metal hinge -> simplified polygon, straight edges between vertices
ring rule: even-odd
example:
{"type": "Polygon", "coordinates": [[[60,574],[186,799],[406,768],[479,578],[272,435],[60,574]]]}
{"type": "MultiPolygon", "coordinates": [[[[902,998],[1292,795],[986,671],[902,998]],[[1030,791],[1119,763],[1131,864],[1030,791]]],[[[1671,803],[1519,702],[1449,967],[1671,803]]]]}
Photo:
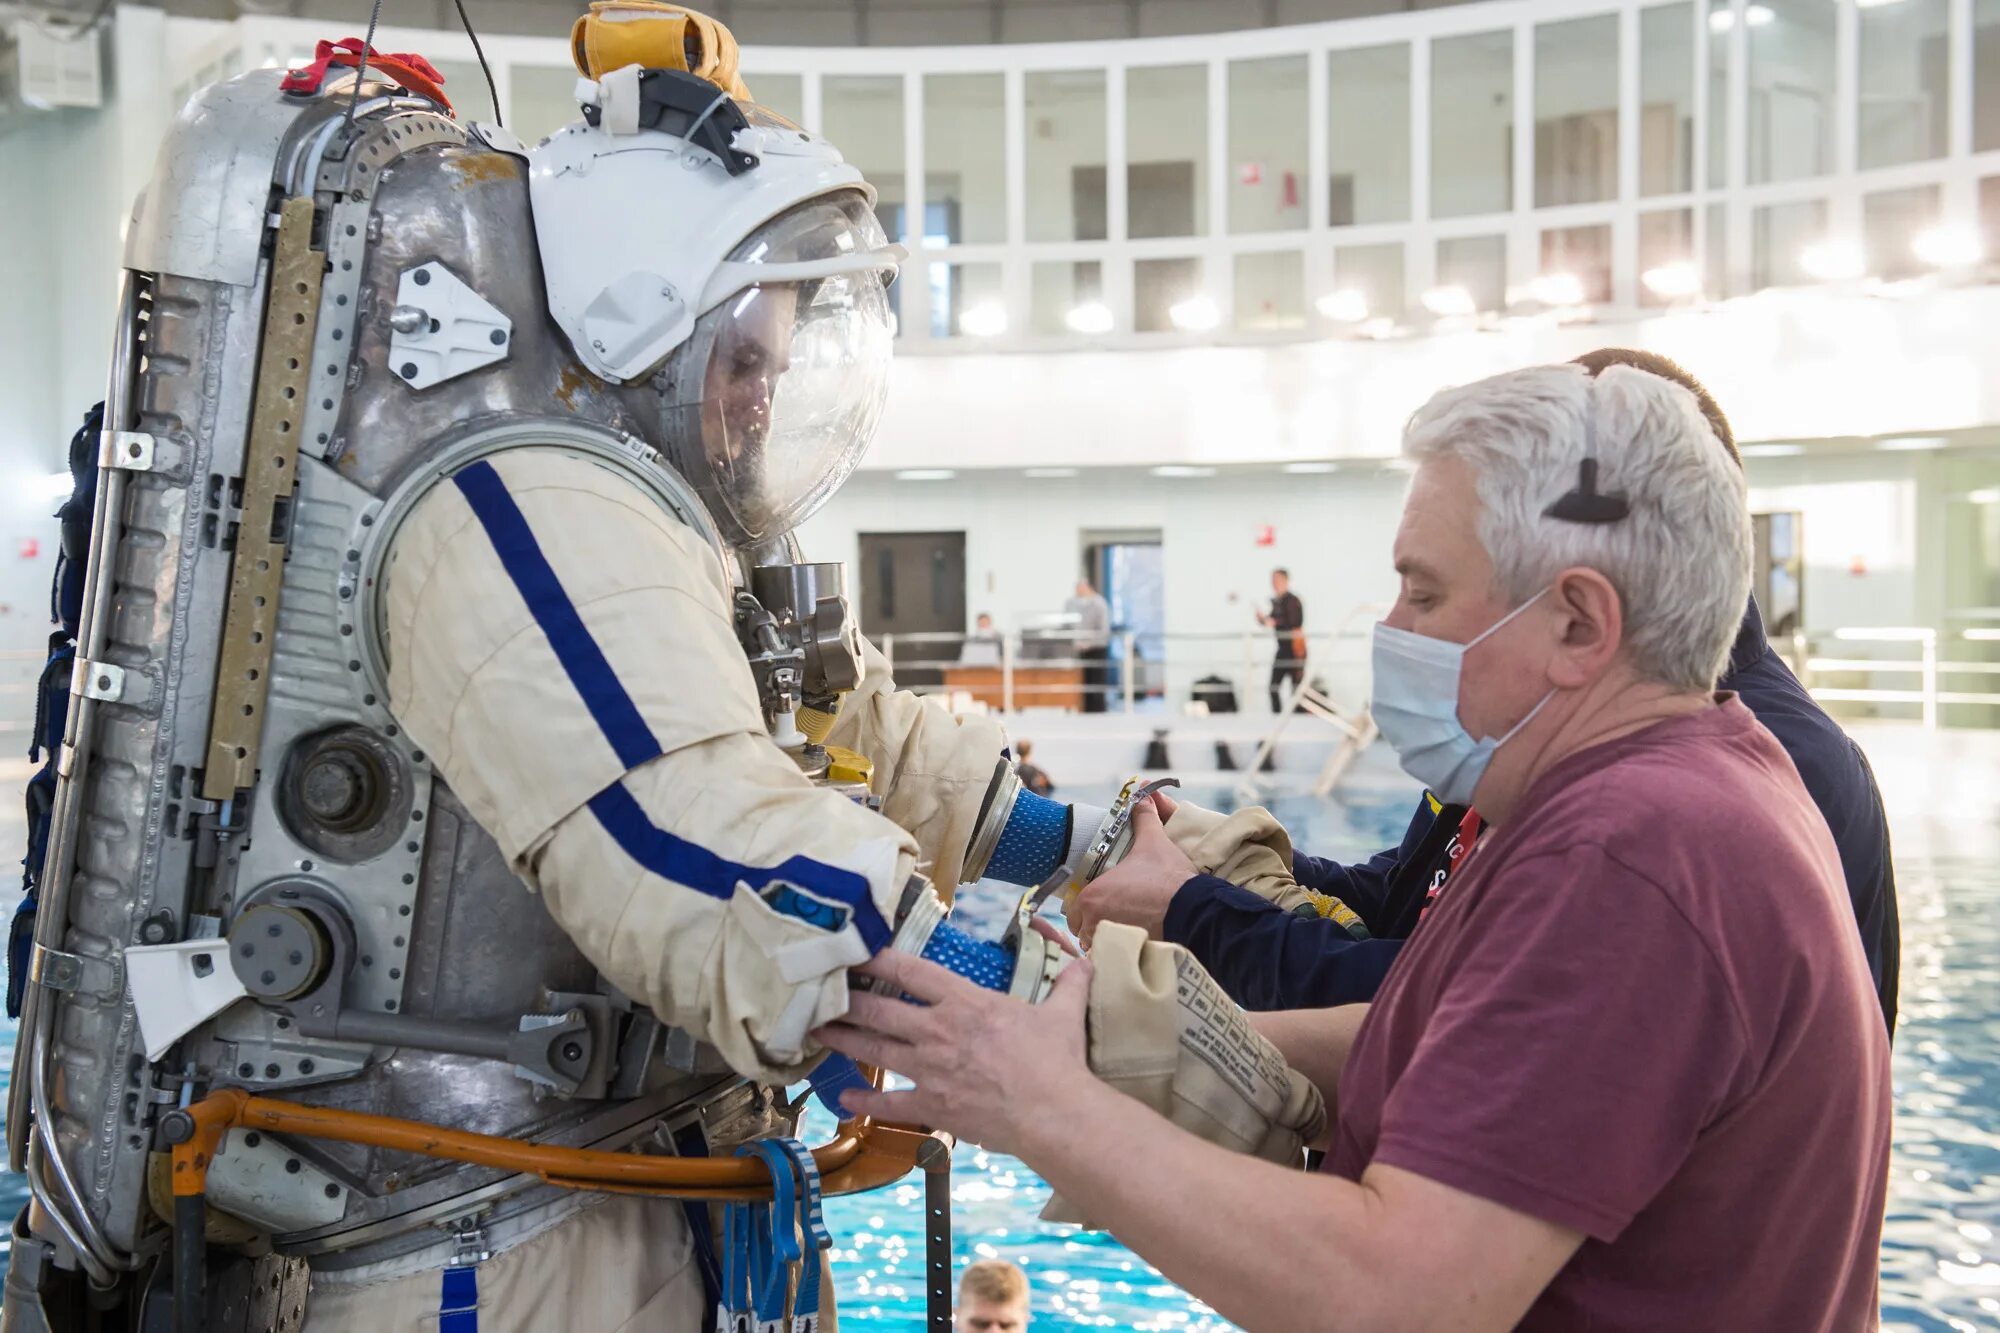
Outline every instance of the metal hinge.
{"type": "Polygon", "coordinates": [[[99,466],[136,471],[151,471],[155,468],[156,440],[152,434],[146,432],[103,430],[100,434],[99,466]]]}
{"type": "Polygon", "coordinates": [[[30,974],[35,983],[51,990],[66,992],[77,990],[83,980],[84,959],[79,955],[51,949],[36,943],[33,949],[30,974]]]}
{"type": "Polygon", "coordinates": [[[455,1243],[450,1267],[470,1267],[489,1260],[492,1256],[485,1230],[481,1220],[482,1214],[474,1214],[451,1223],[452,1238],[455,1243]]]}
{"type": "Polygon", "coordinates": [[[121,703],[125,698],[128,676],[125,668],[105,662],[95,662],[79,657],[74,660],[70,692],[95,700],[121,703]]]}

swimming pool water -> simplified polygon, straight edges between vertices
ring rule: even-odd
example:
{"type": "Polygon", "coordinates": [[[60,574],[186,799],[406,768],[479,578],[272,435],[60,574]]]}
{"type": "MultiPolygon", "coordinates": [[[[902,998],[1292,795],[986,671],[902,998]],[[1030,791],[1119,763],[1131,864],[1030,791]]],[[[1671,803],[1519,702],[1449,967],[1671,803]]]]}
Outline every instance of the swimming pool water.
{"type": "MultiPolygon", "coordinates": [[[[1889,1209],[1883,1247],[1883,1327],[1889,1333],[2000,1330],[2000,1020],[2000,862],[1989,855],[1930,855],[1925,841],[1896,828],[1904,944],[1902,1011],[1894,1062],[1897,1114],[1889,1209]]],[[[1235,1327],[1185,1294],[1108,1236],[1038,1220],[1049,1189],[1017,1160],[962,1144],[953,1155],[954,1248],[957,1269],[979,1257],[1010,1258],[1030,1271],[1037,1329],[1112,1328],[1197,1333],[1235,1327]]],[[[842,1326],[877,1333],[918,1333],[923,1327],[922,1181],[913,1178],[873,1194],[828,1200],[842,1326]]],[[[1414,799],[1377,791],[1347,801],[1275,800],[1272,808],[1303,845],[1322,855],[1359,856],[1386,846],[1399,835],[1414,799]]],[[[1013,904],[1002,892],[977,891],[962,899],[957,919],[975,932],[995,933],[1013,904]]],[[[10,1218],[26,1194],[20,1177],[0,1174],[0,1209],[10,1218]]],[[[0,1027],[0,1059],[11,1064],[12,1026],[0,1027]]],[[[808,1128],[809,1141],[828,1132],[831,1118],[820,1115],[808,1128]]]]}

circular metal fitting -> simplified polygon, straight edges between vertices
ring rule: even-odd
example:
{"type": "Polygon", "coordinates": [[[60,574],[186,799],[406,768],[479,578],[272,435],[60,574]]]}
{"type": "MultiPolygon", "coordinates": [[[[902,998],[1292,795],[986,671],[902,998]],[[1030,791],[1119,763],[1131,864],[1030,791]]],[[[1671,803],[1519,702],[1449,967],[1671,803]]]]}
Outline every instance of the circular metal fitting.
{"type": "Polygon", "coordinates": [[[258,903],[239,915],[228,933],[232,966],[250,994],[264,1000],[291,1000],[310,991],[324,978],[331,955],[330,939],[316,920],[303,909],[258,903]]]}
{"type": "Polygon", "coordinates": [[[367,728],[353,725],[331,728],[300,740],[286,757],[278,795],[279,810],[288,827],[301,843],[331,860],[353,862],[379,855],[393,845],[409,821],[413,787],[404,760],[387,739],[367,728]]]}

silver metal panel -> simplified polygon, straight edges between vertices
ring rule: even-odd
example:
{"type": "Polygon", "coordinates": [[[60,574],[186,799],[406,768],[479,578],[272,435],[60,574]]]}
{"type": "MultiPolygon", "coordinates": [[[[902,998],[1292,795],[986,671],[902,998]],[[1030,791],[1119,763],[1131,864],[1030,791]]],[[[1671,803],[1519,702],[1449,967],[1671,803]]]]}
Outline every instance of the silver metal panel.
{"type": "Polygon", "coordinates": [[[283,70],[260,70],[205,88],[188,101],[164,139],[152,175],[127,239],[126,263],[131,269],[249,287],[257,281],[260,246],[281,148],[303,104],[279,91],[283,70]]]}

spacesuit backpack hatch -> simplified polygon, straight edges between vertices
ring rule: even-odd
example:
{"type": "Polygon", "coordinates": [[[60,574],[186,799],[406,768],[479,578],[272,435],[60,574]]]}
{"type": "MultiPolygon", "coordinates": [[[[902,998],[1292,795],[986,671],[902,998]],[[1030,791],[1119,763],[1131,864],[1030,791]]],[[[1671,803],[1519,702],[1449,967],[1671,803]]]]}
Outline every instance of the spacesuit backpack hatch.
{"type": "MultiPolygon", "coordinates": [[[[1001,946],[960,936],[933,888],[990,873],[1051,889],[1115,860],[1124,814],[1044,803],[1012,785],[999,731],[900,694],[852,625],[839,567],[803,563],[789,532],[849,474],[876,428],[893,336],[886,285],[902,252],[884,239],[866,182],[828,145],[748,103],[721,28],[667,7],[620,0],[578,23],[581,119],[534,148],[453,118],[414,57],[378,63],[406,86],[256,70],[199,92],[170,131],[130,232],[70,715],[7,1123],[10,1153],[35,1197],[16,1225],[6,1327],[61,1329],[161,1317],[171,1291],[180,1328],[700,1329],[709,1317],[685,1198],[746,1188],[729,1149],[794,1127],[780,1090],[819,1063],[808,1032],[846,1011],[847,970],[886,946],[911,949],[1033,1000],[1062,960],[1022,919],[1001,946]]],[[[1099,970],[1091,1049],[1101,1074],[1214,1138],[1284,1158],[1323,1121],[1317,1097],[1239,1022],[1179,952],[1129,941],[1130,965],[1099,970]]],[[[834,1189],[886,1180],[850,1133],[822,1161],[834,1189]]]]}

